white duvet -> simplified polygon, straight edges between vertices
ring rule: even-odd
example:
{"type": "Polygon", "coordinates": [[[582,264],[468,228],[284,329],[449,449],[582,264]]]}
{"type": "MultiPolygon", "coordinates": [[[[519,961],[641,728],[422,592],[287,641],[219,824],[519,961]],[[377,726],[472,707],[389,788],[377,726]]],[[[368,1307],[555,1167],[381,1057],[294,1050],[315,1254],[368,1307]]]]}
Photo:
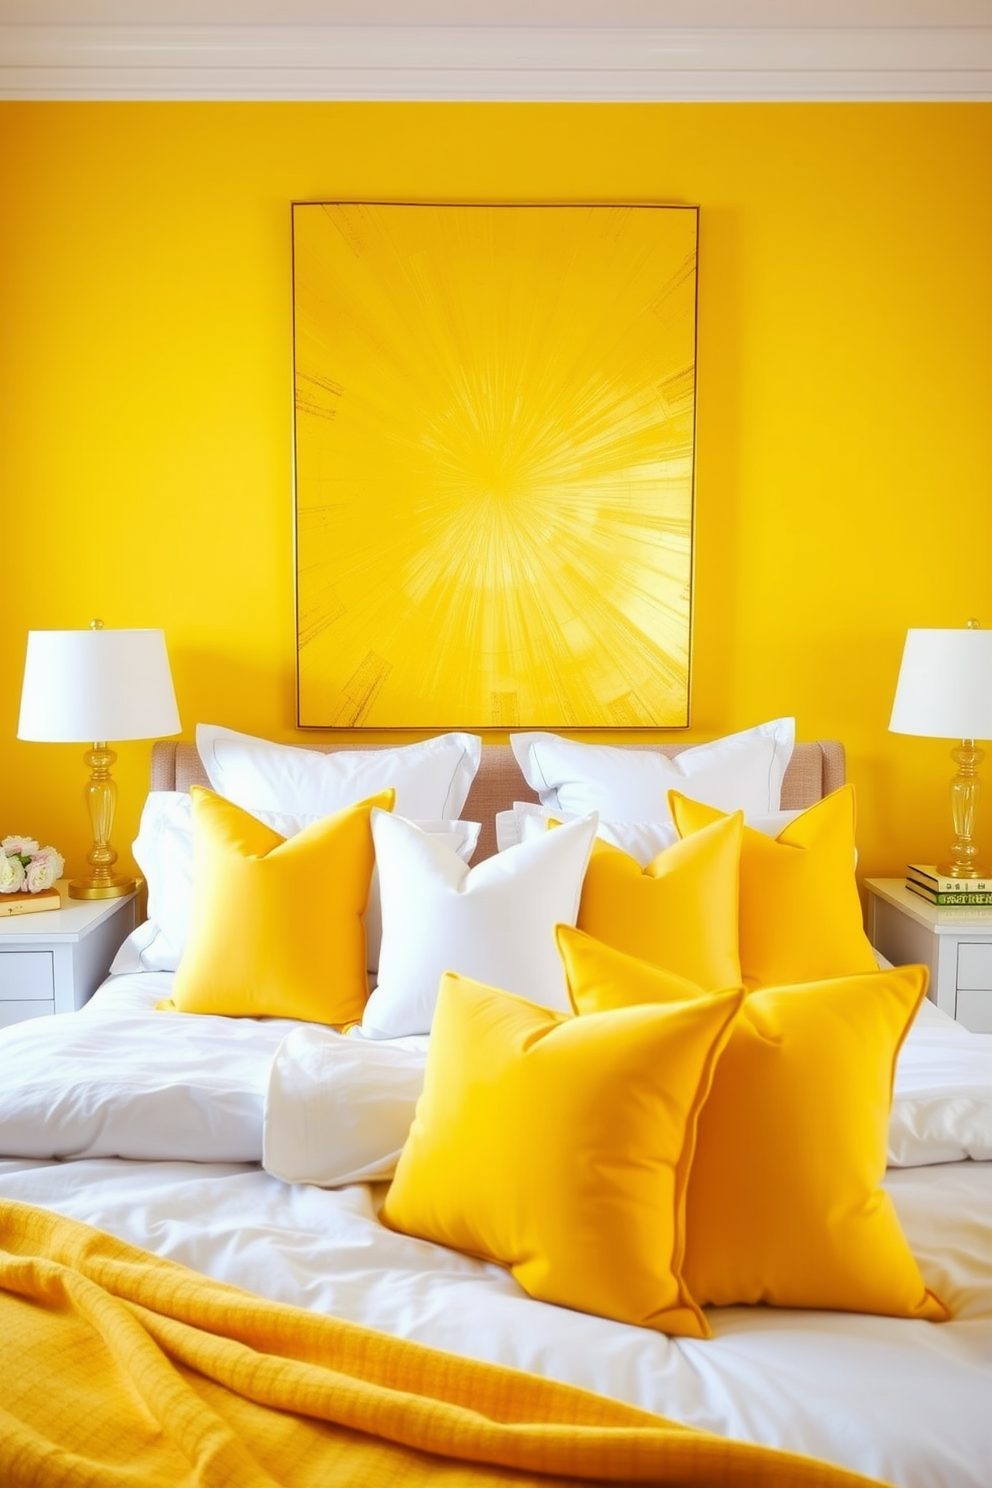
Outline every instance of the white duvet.
{"type": "Polygon", "coordinates": [[[76,1217],[208,1274],[277,1300],[307,1306],[449,1350],[545,1374],[723,1434],[821,1457],[904,1488],[988,1488],[992,1475],[992,1163],[972,1160],[992,1157],[992,1038],[968,1034],[926,1003],[900,1055],[890,1135],[889,1189],[926,1281],[950,1306],[954,1320],[941,1325],[856,1315],[745,1308],[710,1310],[711,1341],[674,1339],[530,1300],[504,1269],[387,1231],[375,1217],[385,1186],[351,1179],[388,1176],[412,1113],[423,1069],[424,1039],[374,1044],[276,1020],[227,1020],[153,1011],[155,1001],[169,994],[168,974],[114,978],[79,1014],[18,1024],[0,1034],[0,1153],[0,1193],[76,1217]]]}
{"type": "Polygon", "coordinates": [[[112,979],[79,1012],[23,1021],[0,1032],[0,1154],[42,1158],[117,1157],[206,1161],[257,1161],[260,1157],[265,1094],[271,1060],[281,1041],[297,1026],[294,1022],[174,1014],[155,1010],[155,1000],[169,998],[174,973],[148,973],[112,979]]]}
{"type": "MultiPolygon", "coordinates": [[[[170,996],[172,973],[145,973],[111,978],[79,1013],[29,1020],[0,1031],[0,1156],[47,1158],[115,1157],[204,1161],[259,1161],[284,1180],[329,1185],[390,1177],[412,1120],[426,1057],[426,1036],[374,1041],[334,1034],[321,1026],[277,1019],[248,1019],[158,1011],[154,1004],[170,996]]],[[[925,1000],[899,1056],[890,1126],[889,1161],[893,1167],[992,1158],[992,1036],[971,1034],[925,1000]]]]}

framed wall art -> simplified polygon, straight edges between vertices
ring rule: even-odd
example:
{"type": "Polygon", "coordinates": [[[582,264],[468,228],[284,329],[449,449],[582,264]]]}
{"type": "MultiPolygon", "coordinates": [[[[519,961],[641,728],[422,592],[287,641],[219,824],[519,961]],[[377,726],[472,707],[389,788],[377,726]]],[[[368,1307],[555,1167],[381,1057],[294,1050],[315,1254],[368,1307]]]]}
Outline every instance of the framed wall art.
{"type": "Polygon", "coordinates": [[[298,719],[303,728],[680,728],[688,723],[692,574],[697,208],[668,206],[383,204],[343,202],[299,203],[293,207],[298,719]]]}

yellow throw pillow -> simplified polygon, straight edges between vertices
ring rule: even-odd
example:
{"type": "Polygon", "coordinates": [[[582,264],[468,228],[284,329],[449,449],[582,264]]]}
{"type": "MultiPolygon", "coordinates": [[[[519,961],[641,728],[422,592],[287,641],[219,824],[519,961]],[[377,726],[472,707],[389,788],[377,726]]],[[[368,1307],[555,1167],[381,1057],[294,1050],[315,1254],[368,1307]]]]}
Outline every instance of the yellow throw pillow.
{"type": "MultiPolygon", "coordinates": [[[[754,992],[747,996],[719,1062],[701,1118],[688,1188],[684,1279],[699,1304],[764,1303],[784,1307],[831,1309],[943,1321],[948,1311],[925,1285],[901,1229],[892,1201],[882,1189],[895,1063],[901,1043],[926,991],[927,968],[910,966],[816,983],[754,992]]],[[[573,1003],[584,1015],[618,1007],[686,997],[687,984],[596,942],[569,927],[560,925],[556,932],[573,1003]]]]}
{"type": "Polygon", "coordinates": [[[191,789],[193,834],[193,898],[188,941],[175,978],[173,1000],[179,1011],[233,1015],[292,1017],[336,1025],[361,1018],[368,994],[364,916],[374,863],[370,817],[373,807],[391,811],[395,793],[386,791],[314,823],[287,839],[237,806],[201,786],[191,789]]]}
{"type": "Polygon", "coordinates": [[[739,868],[744,815],[738,812],[728,816],[720,812],[712,825],[664,849],[643,870],[633,857],[597,838],[584,880],[577,922],[580,929],[611,946],[684,976],[709,992],[741,983],[738,949],[739,868]]]}
{"type": "MultiPolygon", "coordinates": [[[[575,1014],[605,1013],[627,1007],[690,1001],[710,995],[699,985],[664,968],[618,950],[567,924],[558,924],[555,928],[557,946],[565,971],[568,994],[575,1014]]],[[[743,990],[739,986],[725,990],[743,990]]]]}
{"type": "MultiPolygon", "coordinates": [[[[853,786],[847,783],[801,814],[773,839],[746,825],[743,830],[740,866],[740,964],[744,983],[747,988],[780,986],[874,971],[878,966],[863,927],[862,910],[855,877],[855,799],[853,786]]],[[[669,793],[670,810],[681,837],[687,842],[722,819],[724,813],[673,791],[669,793]]]]}
{"type": "Polygon", "coordinates": [[[427,1059],[423,1094],[380,1216],[388,1227],[508,1266],[524,1290],[537,1299],[676,1335],[707,1337],[706,1321],[681,1282],[684,1199],[698,1115],[744,993],[736,991],[683,1004],[634,1008],[576,1019],[448,972],[441,980],[427,1059]]]}

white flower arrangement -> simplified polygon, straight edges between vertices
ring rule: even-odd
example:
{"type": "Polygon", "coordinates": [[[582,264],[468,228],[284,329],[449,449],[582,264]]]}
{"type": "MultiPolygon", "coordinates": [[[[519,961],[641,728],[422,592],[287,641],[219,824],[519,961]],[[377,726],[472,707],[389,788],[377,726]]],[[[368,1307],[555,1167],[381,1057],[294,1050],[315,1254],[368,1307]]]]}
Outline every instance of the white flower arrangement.
{"type": "Polygon", "coordinates": [[[39,847],[38,841],[20,836],[7,836],[0,844],[0,895],[22,892],[37,893],[50,889],[64,872],[64,860],[61,854],[51,846],[39,847]]]}

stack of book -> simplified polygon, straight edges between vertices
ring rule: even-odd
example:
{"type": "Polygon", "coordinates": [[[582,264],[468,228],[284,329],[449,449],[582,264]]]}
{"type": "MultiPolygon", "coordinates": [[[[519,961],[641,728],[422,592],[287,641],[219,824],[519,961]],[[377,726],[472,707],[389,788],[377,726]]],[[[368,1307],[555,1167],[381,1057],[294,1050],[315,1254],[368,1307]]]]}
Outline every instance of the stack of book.
{"type": "Polygon", "coordinates": [[[992,907],[992,878],[973,878],[959,879],[940,873],[937,867],[931,864],[910,864],[907,869],[906,888],[936,906],[992,907]]]}

